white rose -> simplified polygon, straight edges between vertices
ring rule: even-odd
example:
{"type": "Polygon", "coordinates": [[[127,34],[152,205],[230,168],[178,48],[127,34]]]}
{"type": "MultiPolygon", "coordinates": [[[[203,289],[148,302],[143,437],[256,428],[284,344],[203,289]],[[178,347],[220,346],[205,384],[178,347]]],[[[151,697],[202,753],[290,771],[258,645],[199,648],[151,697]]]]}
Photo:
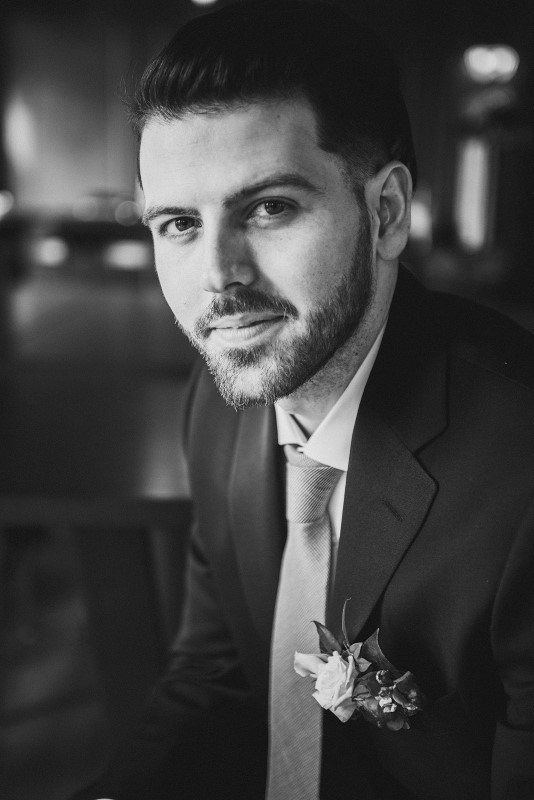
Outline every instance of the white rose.
{"type": "Polygon", "coordinates": [[[346,661],[340,656],[338,652],[334,652],[326,661],[316,665],[317,671],[316,689],[313,696],[324,709],[330,710],[343,722],[348,721],[356,708],[356,704],[352,699],[352,694],[355,676],[357,671],[353,658],[346,661]]]}
{"type": "Polygon", "coordinates": [[[328,659],[328,656],[323,654],[306,654],[298,652],[295,652],[294,663],[294,668],[298,675],[302,677],[308,677],[317,678],[318,672],[324,665],[328,659]]]}

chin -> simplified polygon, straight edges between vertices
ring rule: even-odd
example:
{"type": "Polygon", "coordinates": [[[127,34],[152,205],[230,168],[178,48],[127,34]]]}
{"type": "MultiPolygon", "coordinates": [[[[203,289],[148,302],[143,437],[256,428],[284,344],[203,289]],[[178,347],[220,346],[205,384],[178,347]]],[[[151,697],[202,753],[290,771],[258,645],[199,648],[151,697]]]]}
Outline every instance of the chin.
{"type": "Polygon", "coordinates": [[[279,399],[292,391],[295,385],[295,376],[290,374],[292,370],[285,369],[279,362],[271,357],[261,359],[262,363],[248,364],[236,364],[234,360],[220,355],[214,357],[204,354],[208,368],[214,378],[217,388],[226,403],[237,409],[242,409],[253,406],[271,406],[279,399]]]}
{"type": "Polygon", "coordinates": [[[239,369],[240,374],[236,375],[236,369],[221,369],[219,365],[215,368],[208,363],[208,367],[214,378],[219,392],[227,404],[237,409],[242,409],[254,406],[268,406],[273,404],[279,397],[272,380],[267,380],[265,376],[257,375],[258,369],[239,369]]]}

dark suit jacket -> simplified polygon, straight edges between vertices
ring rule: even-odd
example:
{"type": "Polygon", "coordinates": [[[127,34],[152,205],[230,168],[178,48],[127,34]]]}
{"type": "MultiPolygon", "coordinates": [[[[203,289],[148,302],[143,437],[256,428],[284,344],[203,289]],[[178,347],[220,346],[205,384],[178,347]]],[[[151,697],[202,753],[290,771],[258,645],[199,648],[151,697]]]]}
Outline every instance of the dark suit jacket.
{"type": "MultiPolygon", "coordinates": [[[[363,398],[352,440],[334,593],[326,623],[339,633],[343,601],[352,598],[348,622],[351,641],[360,641],[379,627],[381,649],[398,668],[411,670],[430,700],[407,732],[377,730],[364,721],[339,722],[329,711],[324,714],[322,797],[367,800],[517,800],[534,797],[534,347],[530,335],[492,312],[457,299],[430,295],[403,273],[397,288],[383,342],[363,398]]],[[[272,408],[254,408],[238,413],[224,405],[205,370],[195,375],[186,423],[191,485],[196,511],[184,621],[166,676],[154,692],[146,720],[116,762],[102,789],[118,800],[184,798],[262,798],[264,792],[269,648],[279,566],[285,538],[283,473],[272,408]]]]}

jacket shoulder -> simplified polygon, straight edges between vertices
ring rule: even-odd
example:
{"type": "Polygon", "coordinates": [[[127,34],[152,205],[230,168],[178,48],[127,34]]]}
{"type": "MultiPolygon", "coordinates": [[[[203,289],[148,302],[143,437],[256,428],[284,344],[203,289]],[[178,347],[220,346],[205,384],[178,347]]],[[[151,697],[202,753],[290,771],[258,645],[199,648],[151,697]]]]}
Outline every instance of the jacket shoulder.
{"type": "Polygon", "coordinates": [[[529,390],[534,390],[534,335],[521,326],[499,312],[466,299],[436,293],[432,293],[431,304],[435,313],[447,331],[451,346],[451,355],[482,369],[501,377],[505,380],[520,384],[529,390]]]}
{"type": "Polygon", "coordinates": [[[199,358],[195,364],[189,380],[184,417],[184,429],[183,440],[186,454],[191,453],[191,448],[201,447],[208,447],[204,452],[209,452],[221,438],[230,437],[237,428],[239,423],[239,413],[225,403],[218,391],[212,377],[202,359],[199,358]]]}

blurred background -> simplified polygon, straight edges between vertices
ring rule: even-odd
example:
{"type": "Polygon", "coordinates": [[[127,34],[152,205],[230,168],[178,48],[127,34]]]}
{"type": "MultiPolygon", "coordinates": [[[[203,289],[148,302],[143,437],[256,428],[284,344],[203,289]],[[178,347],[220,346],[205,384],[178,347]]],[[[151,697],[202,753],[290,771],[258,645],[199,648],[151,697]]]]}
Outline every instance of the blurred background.
{"type": "MultiPolygon", "coordinates": [[[[149,685],[164,665],[165,649],[180,615],[181,570],[189,520],[187,477],[181,449],[180,423],[186,382],[194,357],[159,293],[148,235],[138,221],[143,202],[135,181],[136,150],[121,98],[149,59],[184,20],[224,3],[159,0],[4,0],[0,12],[0,636],[0,797],[4,800],[62,800],[98,773],[106,754],[135,718],[149,685]]],[[[534,7],[531,0],[448,0],[337,0],[341,5],[355,9],[384,37],[401,65],[421,173],[406,261],[429,287],[460,293],[500,309],[534,331],[534,228],[529,215],[534,206],[534,7]]]]}

